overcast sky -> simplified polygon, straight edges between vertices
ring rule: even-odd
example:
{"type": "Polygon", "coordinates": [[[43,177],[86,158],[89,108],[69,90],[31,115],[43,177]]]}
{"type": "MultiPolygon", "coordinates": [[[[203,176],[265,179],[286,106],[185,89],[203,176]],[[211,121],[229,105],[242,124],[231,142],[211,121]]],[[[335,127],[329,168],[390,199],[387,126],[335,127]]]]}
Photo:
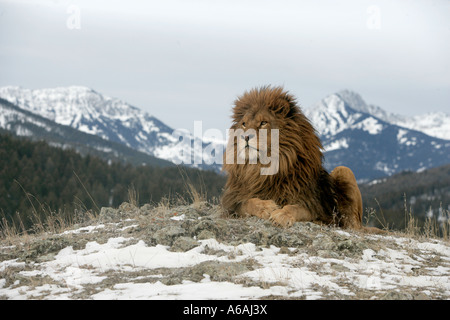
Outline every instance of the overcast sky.
{"type": "Polygon", "coordinates": [[[346,88],[361,94],[365,101],[395,113],[413,115],[434,111],[449,112],[450,98],[450,1],[417,0],[355,1],[217,0],[112,1],[0,0],[0,86],[17,85],[31,89],[75,85],[88,86],[103,94],[119,98],[152,114],[173,128],[192,129],[194,120],[203,120],[203,129],[214,128],[224,130],[229,126],[232,103],[236,96],[253,87],[267,84],[282,85],[297,96],[302,107],[309,107],[329,94],[346,88]]]}

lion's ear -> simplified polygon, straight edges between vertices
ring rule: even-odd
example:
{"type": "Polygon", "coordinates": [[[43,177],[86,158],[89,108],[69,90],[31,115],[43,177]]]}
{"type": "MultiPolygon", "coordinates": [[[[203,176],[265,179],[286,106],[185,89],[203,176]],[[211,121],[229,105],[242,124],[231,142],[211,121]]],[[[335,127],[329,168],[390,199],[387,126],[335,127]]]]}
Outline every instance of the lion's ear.
{"type": "Polygon", "coordinates": [[[298,108],[294,97],[286,93],[282,96],[277,99],[270,109],[277,115],[284,117],[290,117],[295,114],[298,113],[298,108]]]}

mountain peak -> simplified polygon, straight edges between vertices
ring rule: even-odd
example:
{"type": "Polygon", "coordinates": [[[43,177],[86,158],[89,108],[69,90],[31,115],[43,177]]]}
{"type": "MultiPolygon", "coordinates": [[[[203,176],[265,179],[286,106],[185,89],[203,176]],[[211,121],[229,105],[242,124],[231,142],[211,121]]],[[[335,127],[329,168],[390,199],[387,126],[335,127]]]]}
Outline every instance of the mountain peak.
{"type": "Polygon", "coordinates": [[[356,111],[368,114],[385,122],[414,130],[420,131],[430,136],[446,140],[450,140],[450,115],[444,112],[428,112],[425,114],[413,116],[409,116],[391,113],[375,105],[370,105],[365,102],[359,94],[349,90],[342,90],[334,94],[344,101],[346,105],[356,111]]]}
{"type": "Polygon", "coordinates": [[[62,125],[69,126],[82,132],[98,136],[106,140],[123,144],[138,151],[171,161],[176,162],[182,157],[179,148],[179,139],[172,136],[172,129],[147,113],[119,99],[106,96],[84,86],[69,86],[35,90],[25,89],[18,87],[6,87],[0,88],[0,97],[15,105],[19,108],[62,125]]]}
{"type": "Polygon", "coordinates": [[[88,116],[90,115],[107,114],[111,116],[120,116],[139,112],[147,114],[119,99],[110,97],[99,93],[91,88],[85,86],[75,85],[71,86],[39,89],[27,89],[17,86],[12,86],[0,87],[0,97],[1,97],[22,108],[41,115],[55,121],[52,115],[57,114],[66,116],[70,118],[78,117],[80,115],[88,116]]]}
{"type": "MultiPolygon", "coordinates": [[[[359,94],[349,90],[341,90],[324,98],[312,108],[303,110],[313,124],[321,138],[326,154],[327,165],[346,165],[354,167],[359,179],[366,179],[397,172],[404,169],[415,170],[435,166],[449,161],[448,149],[450,142],[429,137],[421,131],[435,137],[441,134],[450,136],[450,117],[432,115],[417,117],[395,117],[378,107],[367,104],[359,94]]],[[[172,135],[173,130],[148,114],[118,99],[105,96],[85,86],[60,87],[51,89],[30,90],[12,86],[0,88],[0,97],[22,109],[62,125],[66,125],[83,132],[97,135],[104,139],[119,143],[154,156],[179,163],[182,158],[178,144],[180,140],[172,135]]],[[[4,117],[3,127],[8,126],[8,118],[4,117]]],[[[204,140],[205,145],[210,143],[204,140]]],[[[0,115],[0,127],[2,120],[0,115]]]]}
{"type": "Polygon", "coordinates": [[[348,106],[356,111],[367,112],[368,112],[368,106],[361,96],[357,93],[353,91],[349,90],[342,90],[334,94],[336,95],[344,101],[348,106]]]}
{"type": "Polygon", "coordinates": [[[349,113],[358,112],[371,113],[371,106],[368,105],[359,94],[353,91],[346,89],[339,91],[335,93],[330,94],[320,101],[314,105],[312,109],[320,110],[324,110],[344,113],[345,114],[349,113]]]}
{"type": "Polygon", "coordinates": [[[330,137],[344,130],[349,128],[361,119],[362,115],[361,112],[367,113],[367,105],[358,94],[348,90],[343,90],[329,95],[317,103],[314,107],[305,110],[305,114],[315,126],[319,134],[323,137],[330,137]]]}

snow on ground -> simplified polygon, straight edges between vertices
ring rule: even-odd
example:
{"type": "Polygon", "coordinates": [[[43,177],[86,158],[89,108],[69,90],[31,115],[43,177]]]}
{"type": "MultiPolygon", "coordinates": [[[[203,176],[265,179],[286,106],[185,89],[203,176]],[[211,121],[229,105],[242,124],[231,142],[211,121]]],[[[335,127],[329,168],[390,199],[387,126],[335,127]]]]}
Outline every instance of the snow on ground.
{"type": "MultiPolygon", "coordinates": [[[[140,219],[127,219],[114,223],[110,222],[76,229],[52,236],[51,241],[53,245],[63,243],[58,250],[31,258],[33,250],[26,252],[28,256],[13,257],[12,253],[17,245],[7,246],[0,245],[0,298],[13,299],[245,299],[258,299],[271,297],[309,299],[381,299],[397,295],[404,299],[420,298],[445,299],[450,298],[450,249],[447,242],[429,239],[425,241],[395,236],[365,235],[334,229],[304,225],[298,227],[315,232],[311,235],[312,242],[290,247],[258,244],[246,242],[232,244],[212,238],[202,239],[180,237],[179,241],[186,240],[194,241],[193,248],[174,251],[174,245],[152,244],[141,235],[145,227],[140,219]],[[365,243],[357,253],[348,250],[359,241],[365,243]]],[[[186,223],[204,223],[208,217],[193,217],[183,213],[165,221],[172,224],[164,229],[167,235],[186,223]]],[[[273,232],[272,237],[280,236],[273,232]]]]}

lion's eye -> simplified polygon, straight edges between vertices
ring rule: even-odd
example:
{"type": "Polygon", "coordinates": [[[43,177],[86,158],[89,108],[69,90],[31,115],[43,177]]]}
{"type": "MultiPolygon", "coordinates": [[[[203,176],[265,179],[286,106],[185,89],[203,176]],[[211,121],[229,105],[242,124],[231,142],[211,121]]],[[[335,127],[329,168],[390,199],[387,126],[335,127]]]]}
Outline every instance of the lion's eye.
{"type": "Polygon", "coordinates": [[[243,122],[242,125],[242,127],[246,128],[245,127],[245,122],[243,122]]]}
{"type": "Polygon", "coordinates": [[[267,124],[267,122],[265,121],[261,121],[260,126],[263,126],[267,124]]]}

